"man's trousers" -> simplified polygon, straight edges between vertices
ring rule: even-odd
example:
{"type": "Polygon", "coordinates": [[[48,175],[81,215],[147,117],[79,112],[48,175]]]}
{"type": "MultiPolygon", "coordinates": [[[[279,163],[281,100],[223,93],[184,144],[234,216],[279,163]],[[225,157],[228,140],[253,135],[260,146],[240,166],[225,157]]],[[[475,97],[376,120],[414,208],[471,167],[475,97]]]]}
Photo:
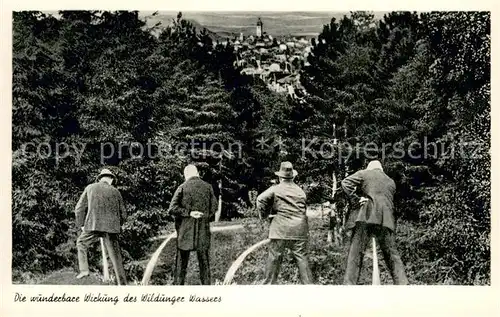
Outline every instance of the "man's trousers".
{"type": "Polygon", "coordinates": [[[127,281],[122,259],[121,250],[118,239],[118,234],[95,231],[83,231],[77,239],[77,244],[79,268],[80,272],[89,272],[88,257],[87,255],[88,249],[91,245],[99,240],[99,238],[103,238],[105,247],[113,266],[118,286],[119,285],[127,285],[127,281]]]}
{"type": "Polygon", "coordinates": [[[265,279],[263,284],[276,284],[284,254],[287,248],[291,250],[297,264],[299,271],[299,273],[302,284],[312,284],[312,274],[309,266],[307,244],[307,240],[295,240],[271,239],[269,247],[269,253],[266,268],[265,279]]]}
{"type": "MultiPolygon", "coordinates": [[[[177,249],[176,263],[174,275],[174,285],[184,285],[187,272],[187,268],[189,260],[190,252],[185,250],[177,249]]],[[[199,250],[195,251],[197,254],[199,266],[200,279],[202,285],[210,285],[211,283],[210,267],[209,262],[209,249],[204,250],[199,250]]]]}
{"type": "Polygon", "coordinates": [[[372,236],[375,238],[383,254],[384,260],[395,284],[400,284],[404,285],[408,284],[407,279],[402,261],[396,246],[395,237],[393,231],[380,225],[367,224],[362,222],[357,222],[351,233],[351,240],[349,253],[347,261],[347,267],[344,279],[344,284],[349,285],[354,285],[358,284],[359,277],[362,267],[364,255],[372,236]]]}

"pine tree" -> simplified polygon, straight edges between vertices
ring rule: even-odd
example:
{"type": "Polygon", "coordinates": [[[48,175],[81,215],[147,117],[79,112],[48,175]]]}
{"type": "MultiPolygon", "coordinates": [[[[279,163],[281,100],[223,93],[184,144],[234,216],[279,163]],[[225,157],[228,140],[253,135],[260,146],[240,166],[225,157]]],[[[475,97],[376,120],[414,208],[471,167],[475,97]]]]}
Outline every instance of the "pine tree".
{"type": "Polygon", "coordinates": [[[58,54],[58,40],[60,25],[57,20],[38,12],[15,12],[14,16],[13,31],[13,124],[12,145],[13,151],[12,186],[13,210],[12,214],[13,238],[13,267],[25,269],[30,268],[34,271],[43,271],[53,269],[59,264],[68,263],[68,259],[60,253],[54,253],[56,246],[66,242],[69,225],[67,220],[68,194],[64,189],[68,189],[68,181],[57,177],[65,171],[58,170],[59,166],[54,154],[57,142],[66,141],[65,128],[71,117],[70,107],[72,100],[65,85],[65,75],[62,68],[62,60],[58,54]],[[37,243],[33,244],[33,237],[38,238],[37,243]]]}
{"type": "Polygon", "coordinates": [[[424,16],[430,47],[435,58],[429,73],[429,83],[422,92],[423,97],[436,96],[432,99],[426,99],[428,112],[424,119],[430,123],[430,131],[435,135],[441,135],[435,139],[443,144],[455,147],[456,153],[443,153],[434,161],[435,171],[434,176],[440,180],[440,185],[428,190],[429,206],[424,211],[422,216],[429,230],[422,242],[428,247],[430,259],[444,263],[449,266],[448,278],[467,284],[488,282],[490,278],[490,227],[491,223],[490,176],[491,159],[489,154],[490,140],[490,14],[486,12],[458,12],[449,14],[439,13],[431,13],[424,16]],[[464,152],[458,152],[459,145],[465,148],[464,152]],[[438,250],[431,247],[437,244],[441,246],[438,250]]]}

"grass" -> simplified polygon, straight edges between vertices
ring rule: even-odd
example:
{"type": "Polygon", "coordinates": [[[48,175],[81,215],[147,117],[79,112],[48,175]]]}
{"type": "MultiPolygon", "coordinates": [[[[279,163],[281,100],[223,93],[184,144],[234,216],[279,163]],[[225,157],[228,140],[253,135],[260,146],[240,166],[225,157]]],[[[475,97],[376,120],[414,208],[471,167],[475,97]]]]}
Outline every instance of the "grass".
{"type": "MultiPolygon", "coordinates": [[[[254,218],[246,218],[241,220],[214,224],[220,226],[231,225],[239,223],[243,226],[242,230],[219,232],[213,233],[210,263],[213,284],[221,284],[229,268],[239,255],[252,245],[267,238],[268,230],[268,222],[254,218]]],[[[323,285],[342,285],[347,253],[348,243],[343,246],[335,246],[327,244],[327,219],[315,218],[309,218],[310,232],[309,246],[310,254],[310,263],[315,283],[323,285]]],[[[81,280],[75,280],[76,272],[75,268],[67,268],[39,277],[29,273],[15,273],[14,281],[26,284],[81,285],[108,285],[102,282],[99,265],[94,265],[92,275],[81,280]]],[[[264,272],[267,255],[267,245],[248,256],[234,276],[233,283],[241,285],[250,285],[261,284],[264,277],[264,272]]],[[[166,246],[160,257],[150,280],[150,285],[172,285],[176,251],[175,242],[166,246]]],[[[287,254],[284,258],[281,269],[278,284],[300,284],[298,271],[291,255],[287,254]]],[[[128,261],[125,265],[130,285],[139,285],[149,258],[145,258],[138,261],[128,261]]],[[[186,280],[187,285],[199,285],[199,272],[196,254],[192,252],[190,258],[186,280]]],[[[359,284],[371,284],[372,272],[371,247],[367,249],[359,284]]],[[[386,269],[379,251],[379,264],[382,284],[393,284],[390,276],[386,269]]],[[[423,284],[414,278],[411,268],[419,265],[412,263],[406,268],[410,284],[423,284]]],[[[146,240],[140,243],[148,243],[151,255],[163,240],[150,241],[146,240]]],[[[100,256],[98,248],[94,248],[90,256],[95,258],[100,256]]],[[[401,228],[401,235],[411,231],[406,225],[401,228]]],[[[400,250],[411,253],[405,244],[400,250]]],[[[113,274],[112,266],[109,273],[113,274]]]]}
{"type": "MultiPolygon", "coordinates": [[[[218,284],[222,282],[228,269],[236,258],[249,247],[267,238],[268,223],[251,217],[240,221],[245,230],[214,233],[212,242],[211,255],[211,268],[213,283],[218,284]]],[[[310,226],[310,238],[309,242],[310,254],[310,264],[316,284],[329,285],[340,285],[343,281],[348,246],[335,246],[327,244],[327,234],[326,219],[314,218],[309,220],[310,226]]],[[[240,285],[250,285],[261,284],[264,277],[265,264],[267,257],[267,245],[248,256],[236,273],[233,282],[240,285]]],[[[153,274],[151,281],[151,285],[167,285],[172,283],[172,274],[175,263],[175,242],[166,247],[153,274]]],[[[284,259],[277,284],[300,284],[298,272],[293,257],[289,253],[284,259]]],[[[188,274],[186,278],[186,285],[199,285],[199,274],[198,265],[195,253],[192,253],[188,267],[188,274]]],[[[368,247],[359,284],[371,284],[372,270],[371,249],[368,247]]],[[[381,260],[379,265],[382,284],[392,284],[392,280],[381,260]]],[[[415,284],[419,283],[409,276],[410,283],[415,284]]],[[[379,261],[382,257],[379,251],[379,261]]]]}
{"type": "Polygon", "coordinates": [[[71,268],[66,268],[59,270],[43,276],[25,275],[24,278],[20,284],[30,284],[53,285],[112,285],[112,282],[107,283],[102,281],[102,275],[96,272],[93,272],[88,276],[81,279],[76,279],[77,272],[71,268]]]}

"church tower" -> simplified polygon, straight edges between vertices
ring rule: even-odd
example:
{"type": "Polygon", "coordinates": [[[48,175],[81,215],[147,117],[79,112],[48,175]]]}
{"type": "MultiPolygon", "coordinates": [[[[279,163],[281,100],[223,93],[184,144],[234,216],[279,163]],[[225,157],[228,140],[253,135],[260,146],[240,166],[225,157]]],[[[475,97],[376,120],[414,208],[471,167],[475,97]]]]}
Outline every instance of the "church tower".
{"type": "Polygon", "coordinates": [[[256,37],[260,38],[261,36],[262,38],[263,32],[263,24],[259,16],[257,23],[256,32],[256,37]]]}

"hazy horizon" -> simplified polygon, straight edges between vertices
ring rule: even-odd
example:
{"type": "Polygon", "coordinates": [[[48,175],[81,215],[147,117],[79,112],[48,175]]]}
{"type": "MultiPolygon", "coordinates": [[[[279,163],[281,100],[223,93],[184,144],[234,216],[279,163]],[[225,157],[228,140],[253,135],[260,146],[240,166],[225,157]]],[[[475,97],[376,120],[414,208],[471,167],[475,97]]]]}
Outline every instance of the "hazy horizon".
{"type": "MultiPolygon", "coordinates": [[[[345,15],[349,15],[351,11],[268,11],[264,10],[244,11],[232,10],[228,11],[162,10],[136,10],[139,14],[140,18],[146,21],[147,25],[151,26],[161,22],[161,25],[168,26],[180,11],[184,19],[189,20],[198,29],[206,28],[214,37],[221,38],[230,37],[241,34],[247,35],[255,34],[256,20],[260,17],[264,25],[264,32],[276,36],[289,36],[314,37],[321,33],[325,24],[329,24],[332,18],[339,20],[345,15]]],[[[377,20],[390,11],[369,11],[377,20]]],[[[58,16],[58,12],[54,11],[45,11],[43,12],[58,16]]]]}

